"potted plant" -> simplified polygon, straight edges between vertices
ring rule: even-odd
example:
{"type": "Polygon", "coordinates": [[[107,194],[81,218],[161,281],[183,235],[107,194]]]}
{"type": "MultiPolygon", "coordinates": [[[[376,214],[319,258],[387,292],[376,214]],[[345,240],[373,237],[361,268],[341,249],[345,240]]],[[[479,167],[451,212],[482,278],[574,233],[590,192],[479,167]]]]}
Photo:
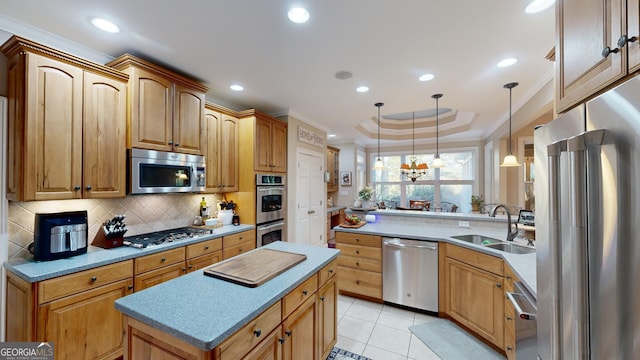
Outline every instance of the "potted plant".
{"type": "Polygon", "coordinates": [[[359,199],[362,200],[362,208],[366,209],[370,208],[371,201],[373,197],[374,191],[373,187],[369,185],[368,185],[359,190],[358,195],[359,199]]]}
{"type": "Polygon", "coordinates": [[[482,195],[471,195],[471,198],[472,212],[478,212],[480,211],[480,207],[484,204],[484,200],[482,195]]]}

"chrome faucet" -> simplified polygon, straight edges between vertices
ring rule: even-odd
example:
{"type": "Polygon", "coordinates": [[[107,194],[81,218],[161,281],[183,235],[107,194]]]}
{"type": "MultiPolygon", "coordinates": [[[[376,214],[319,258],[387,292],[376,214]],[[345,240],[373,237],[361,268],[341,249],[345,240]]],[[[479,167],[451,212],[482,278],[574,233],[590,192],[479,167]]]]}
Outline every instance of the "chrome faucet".
{"type": "Polygon", "coordinates": [[[493,209],[489,215],[491,217],[495,217],[497,209],[501,207],[505,210],[507,216],[508,222],[508,226],[507,241],[513,241],[513,240],[518,234],[518,230],[517,223],[513,223],[515,226],[515,230],[512,230],[512,221],[510,212],[507,206],[503,204],[497,204],[493,209]]]}

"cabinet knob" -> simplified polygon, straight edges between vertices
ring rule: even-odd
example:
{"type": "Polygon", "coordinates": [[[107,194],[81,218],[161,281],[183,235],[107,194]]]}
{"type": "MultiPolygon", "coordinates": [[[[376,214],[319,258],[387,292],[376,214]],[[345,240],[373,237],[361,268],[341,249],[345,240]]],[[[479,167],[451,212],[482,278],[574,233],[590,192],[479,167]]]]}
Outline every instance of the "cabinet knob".
{"type": "Polygon", "coordinates": [[[325,298],[326,297],[320,297],[320,300],[324,302],[325,298]]]}
{"type": "Polygon", "coordinates": [[[511,321],[513,320],[513,318],[509,316],[508,317],[507,315],[506,320],[511,321]]]}
{"type": "Polygon", "coordinates": [[[619,47],[623,47],[628,43],[632,43],[637,41],[638,39],[638,37],[637,36],[633,36],[629,37],[627,35],[623,35],[618,39],[617,43],[619,47]]]}
{"type": "Polygon", "coordinates": [[[360,240],[359,238],[355,238],[355,239],[358,243],[360,240]]]}
{"type": "Polygon", "coordinates": [[[191,269],[193,268],[193,265],[189,265],[188,268],[191,269]]]}
{"type": "Polygon", "coordinates": [[[175,144],[173,145],[177,147],[181,145],[179,143],[175,143],[175,144]]]}
{"type": "Polygon", "coordinates": [[[360,267],[359,266],[359,262],[356,262],[356,266],[360,267]]]}
{"type": "Polygon", "coordinates": [[[186,269],[184,266],[182,269],[183,274],[184,273],[186,273],[186,269]]]}
{"type": "Polygon", "coordinates": [[[261,333],[261,330],[257,329],[259,330],[254,330],[253,334],[254,333],[256,337],[260,337],[261,333]]]}
{"type": "Polygon", "coordinates": [[[511,276],[507,276],[506,279],[508,280],[512,280],[512,277],[511,276]]]}
{"type": "Polygon", "coordinates": [[[128,290],[132,290],[134,288],[133,285],[129,285],[127,288],[128,290]]]}
{"type": "Polygon", "coordinates": [[[91,191],[92,190],[92,186],[91,185],[87,185],[86,188],[87,191],[91,191]]]}
{"type": "Polygon", "coordinates": [[[290,330],[286,331],[285,330],[285,334],[289,337],[292,335],[292,331],[290,330]]]}
{"type": "Polygon", "coordinates": [[[499,288],[503,287],[502,286],[502,284],[498,283],[495,285],[499,288]]]}
{"type": "Polygon", "coordinates": [[[169,141],[168,144],[169,145],[173,145],[173,141],[169,141]]]}
{"type": "Polygon", "coordinates": [[[356,282],[357,285],[360,285],[360,281],[358,279],[356,282]]]}
{"type": "Polygon", "coordinates": [[[161,259],[161,262],[165,262],[166,260],[165,256],[164,258],[163,256],[161,259]]]}
{"type": "Polygon", "coordinates": [[[281,343],[279,344],[284,344],[285,340],[284,338],[280,338],[277,340],[281,343]]]}
{"type": "Polygon", "coordinates": [[[606,58],[612,53],[617,53],[621,50],[618,48],[611,49],[611,48],[607,46],[602,51],[602,57],[606,58]]]}
{"type": "Polygon", "coordinates": [[[209,246],[205,246],[205,248],[203,249],[208,250],[209,248],[209,246]]]}
{"type": "Polygon", "coordinates": [[[328,271],[331,275],[333,273],[333,269],[329,269],[328,271]]]}
{"type": "Polygon", "coordinates": [[[77,185],[75,186],[74,187],[74,191],[79,191],[81,188],[81,186],[77,185]]]}
{"type": "Polygon", "coordinates": [[[303,290],[302,293],[304,296],[308,295],[308,291],[307,290],[303,290]]]}
{"type": "Polygon", "coordinates": [[[511,351],[509,352],[513,351],[513,348],[509,346],[507,346],[507,351],[511,351]]]}
{"type": "Polygon", "coordinates": [[[91,277],[91,282],[93,282],[97,281],[97,277],[96,276],[92,276],[94,277],[91,277]]]}

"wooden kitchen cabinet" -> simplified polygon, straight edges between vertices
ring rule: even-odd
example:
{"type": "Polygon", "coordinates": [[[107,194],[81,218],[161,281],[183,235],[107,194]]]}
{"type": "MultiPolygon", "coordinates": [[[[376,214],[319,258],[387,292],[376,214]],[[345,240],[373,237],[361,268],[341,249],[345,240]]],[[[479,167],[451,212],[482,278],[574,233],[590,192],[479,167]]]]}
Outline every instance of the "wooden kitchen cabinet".
{"type": "Polygon", "coordinates": [[[217,238],[186,246],[186,267],[188,273],[201,269],[214,264],[222,260],[222,238],[217,238]]]}
{"type": "Polygon", "coordinates": [[[122,149],[126,136],[126,87],[127,75],[106,67],[92,63],[27,40],[14,36],[2,46],[2,50],[9,59],[8,70],[9,117],[8,122],[8,165],[7,198],[18,201],[116,197],[125,197],[126,175],[126,154],[122,149]]]}
{"type": "Polygon", "coordinates": [[[278,172],[286,172],[287,128],[285,124],[276,119],[263,117],[256,117],[255,124],[255,140],[254,167],[255,171],[278,172]]]}
{"type": "Polygon", "coordinates": [[[322,284],[318,292],[318,320],[319,331],[318,329],[320,359],[326,359],[337,342],[337,313],[338,291],[336,277],[332,275],[326,283],[322,284]]]}
{"type": "Polygon", "coordinates": [[[7,308],[11,310],[7,312],[6,320],[7,330],[7,341],[54,342],[55,359],[115,359],[123,355],[125,330],[122,314],[115,309],[114,303],[118,298],[131,294],[133,290],[133,261],[129,260],[42,281],[30,283],[7,271],[7,308]]]}
{"type": "Polygon", "coordinates": [[[223,260],[230,258],[256,248],[256,241],[255,232],[251,230],[225,236],[223,238],[223,248],[222,252],[223,256],[223,260]]]}
{"type": "Polygon", "coordinates": [[[337,231],[335,236],[337,249],[341,250],[338,260],[338,266],[340,275],[338,278],[338,290],[342,293],[375,301],[382,301],[382,258],[381,237],[379,236],[337,231]]]}
{"type": "Polygon", "coordinates": [[[327,192],[333,192],[338,191],[339,187],[339,157],[340,149],[329,146],[327,146],[326,157],[326,170],[329,174],[329,180],[327,184],[327,192]]]}
{"type": "Polygon", "coordinates": [[[557,0],[556,5],[557,18],[556,31],[556,100],[557,112],[564,112],[596,95],[636,71],[640,68],[640,31],[638,2],[619,0],[557,0]],[[607,48],[614,51],[605,56],[607,48]],[[625,43],[624,38],[634,40],[625,43]]]}
{"type": "Polygon", "coordinates": [[[207,146],[205,160],[206,158],[206,192],[217,193],[238,191],[239,187],[239,179],[238,175],[239,167],[239,120],[235,117],[219,111],[220,107],[207,103],[205,109],[205,122],[207,146]]]}
{"type": "Polygon", "coordinates": [[[147,288],[170,280],[178,277],[186,273],[185,255],[186,251],[185,246],[173,249],[140,257],[134,259],[134,279],[135,291],[140,291],[147,288]]]}
{"type": "MultiPolygon", "coordinates": [[[[516,359],[516,348],[515,343],[516,343],[515,320],[517,315],[511,301],[505,298],[504,305],[504,315],[505,319],[504,332],[504,349],[507,356],[507,359],[512,360],[516,359]]],[[[514,282],[519,281],[519,280],[513,271],[509,266],[505,266],[504,282],[505,288],[505,292],[514,292],[514,282]]]]}
{"type": "Polygon", "coordinates": [[[505,295],[503,285],[503,265],[501,259],[447,243],[444,268],[445,274],[445,310],[447,315],[473,331],[477,335],[485,339],[499,348],[504,348],[504,309],[505,295]]]}
{"type": "Polygon", "coordinates": [[[170,151],[198,155],[204,155],[206,151],[206,141],[204,113],[206,87],[192,80],[129,54],[125,54],[106,64],[129,75],[128,92],[129,111],[128,115],[129,137],[126,148],[139,148],[163,151],[170,151]]]}
{"type": "Polygon", "coordinates": [[[288,360],[306,359],[313,360],[318,360],[318,324],[319,318],[315,290],[290,316],[283,321],[282,325],[284,334],[283,351],[283,359],[288,360]]]}

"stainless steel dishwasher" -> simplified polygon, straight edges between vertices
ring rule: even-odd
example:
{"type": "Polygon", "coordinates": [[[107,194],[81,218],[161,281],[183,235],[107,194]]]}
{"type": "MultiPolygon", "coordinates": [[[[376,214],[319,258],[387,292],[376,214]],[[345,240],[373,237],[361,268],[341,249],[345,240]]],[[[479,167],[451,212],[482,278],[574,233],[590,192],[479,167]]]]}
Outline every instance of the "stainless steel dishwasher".
{"type": "Polygon", "coordinates": [[[383,301],[432,312],[438,312],[438,243],[434,242],[394,238],[383,238],[383,301]]]}

